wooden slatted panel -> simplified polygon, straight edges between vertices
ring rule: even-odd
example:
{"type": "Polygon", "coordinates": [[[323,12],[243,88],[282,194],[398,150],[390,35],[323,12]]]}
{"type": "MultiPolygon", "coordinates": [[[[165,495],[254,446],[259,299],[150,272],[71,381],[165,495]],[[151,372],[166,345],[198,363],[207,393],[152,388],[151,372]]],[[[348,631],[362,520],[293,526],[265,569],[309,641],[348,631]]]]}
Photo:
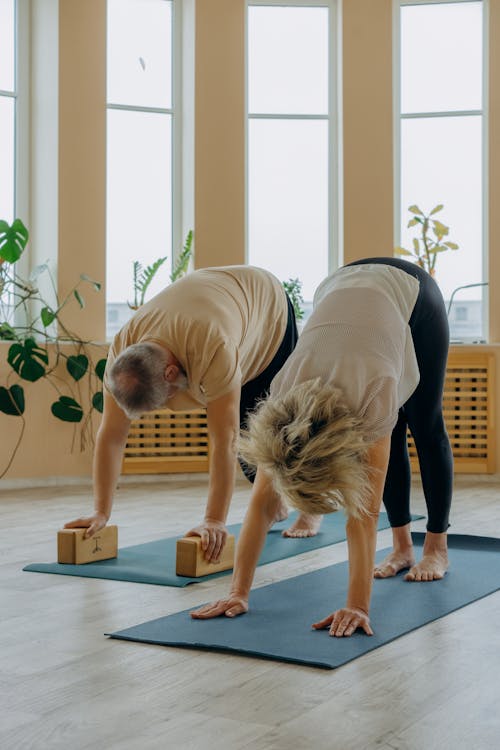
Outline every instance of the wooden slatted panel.
{"type": "MultiPolygon", "coordinates": [[[[494,371],[495,361],[493,354],[479,352],[467,353],[453,352],[449,354],[443,400],[443,412],[454,457],[454,468],[456,473],[494,473],[496,469],[495,464],[495,433],[494,429],[495,401],[494,371]]],[[[413,472],[418,470],[418,461],[413,440],[409,433],[408,443],[413,472]]]]}
{"type": "Polygon", "coordinates": [[[208,472],[208,435],[206,410],[183,412],[176,412],[166,409],[158,412],[145,414],[141,419],[132,422],[125,450],[122,471],[125,474],[182,473],[208,472]]]}

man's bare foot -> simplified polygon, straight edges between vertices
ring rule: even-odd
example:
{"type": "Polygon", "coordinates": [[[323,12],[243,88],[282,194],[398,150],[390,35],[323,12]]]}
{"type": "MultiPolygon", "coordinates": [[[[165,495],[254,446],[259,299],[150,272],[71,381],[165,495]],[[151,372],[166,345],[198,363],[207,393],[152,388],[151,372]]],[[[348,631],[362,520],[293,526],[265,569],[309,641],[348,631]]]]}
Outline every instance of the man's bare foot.
{"type": "Polygon", "coordinates": [[[374,571],[374,578],[386,578],[395,576],[402,570],[410,568],[415,564],[415,560],[412,547],[408,549],[400,551],[394,551],[391,553],[375,566],[374,571]]]}
{"type": "Polygon", "coordinates": [[[420,582],[425,581],[439,580],[443,578],[448,568],[448,557],[446,552],[435,552],[424,554],[421,561],[415,565],[414,564],[405,576],[405,580],[410,581],[416,581],[420,582]]]}
{"type": "Polygon", "coordinates": [[[301,513],[290,528],[282,532],[282,536],[292,538],[302,538],[315,536],[318,532],[322,521],[322,515],[301,513]]]}

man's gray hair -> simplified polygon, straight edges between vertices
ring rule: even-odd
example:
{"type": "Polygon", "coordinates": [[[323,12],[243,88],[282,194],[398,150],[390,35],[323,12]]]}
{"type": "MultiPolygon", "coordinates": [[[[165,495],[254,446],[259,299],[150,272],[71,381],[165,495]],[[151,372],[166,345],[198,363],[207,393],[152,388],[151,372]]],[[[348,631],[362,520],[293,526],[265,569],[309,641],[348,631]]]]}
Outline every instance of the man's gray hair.
{"type": "Polygon", "coordinates": [[[111,368],[108,375],[109,388],[113,396],[119,405],[131,420],[140,417],[143,413],[163,409],[175,390],[187,388],[187,380],[184,374],[180,374],[175,383],[169,383],[165,378],[165,370],[168,365],[168,353],[159,346],[148,342],[131,345],[118,355],[111,368]]]}

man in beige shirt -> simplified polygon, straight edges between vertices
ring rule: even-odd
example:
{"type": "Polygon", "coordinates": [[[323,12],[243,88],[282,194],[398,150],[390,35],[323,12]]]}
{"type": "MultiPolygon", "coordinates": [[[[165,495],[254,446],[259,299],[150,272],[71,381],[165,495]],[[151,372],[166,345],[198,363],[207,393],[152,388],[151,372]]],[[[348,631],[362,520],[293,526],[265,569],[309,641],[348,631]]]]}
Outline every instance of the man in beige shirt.
{"type": "MultiPolygon", "coordinates": [[[[104,411],[96,442],[93,471],[94,485],[94,513],[67,523],[66,527],[88,527],[87,536],[91,536],[108,522],[131,420],[147,412],[167,407],[176,411],[206,407],[210,445],[209,490],[204,520],[187,534],[201,536],[206,560],[217,561],[227,538],[225,523],[234,486],[239,431],[258,400],[267,395],[271,381],[294,349],[298,337],[293,308],[279,280],[265,270],[249,266],[230,266],[197,270],[169,286],[141,308],[115,337],[109,352],[104,381],[104,411]]],[[[244,474],[253,482],[254,469],[240,461],[244,474]]],[[[277,517],[286,517],[285,507],[277,517]]]]}

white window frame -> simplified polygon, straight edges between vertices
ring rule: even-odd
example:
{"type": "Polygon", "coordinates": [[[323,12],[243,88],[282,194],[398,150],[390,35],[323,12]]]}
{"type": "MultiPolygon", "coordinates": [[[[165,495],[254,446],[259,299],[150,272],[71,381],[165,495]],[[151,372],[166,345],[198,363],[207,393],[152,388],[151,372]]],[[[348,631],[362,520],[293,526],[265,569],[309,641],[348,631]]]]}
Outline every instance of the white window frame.
{"type": "MultiPolygon", "coordinates": [[[[446,110],[435,112],[401,113],[401,19],[400,8],[407,6],[430,5],[456,5],[463,2],[474,2],[479,0],[393,0],[393,91],[394,139],[394,246],[401,245],[401,120],[437,117],[482,116],[482,239],[481,256],[483,281],[488,282],[488,184],[488,73],[489,62],[488,31],[489,0],[480,0],[483,5],[483,53],[482,108],[478,110],[446,110]]],[[[482,325],[483,335],[489,340],[488,292],[489,287],[485,285],[482,300],[482,325]]],[[[463,343],[485,343],[484,341],[478,342],[475,337],[463,337],[463,343]]]]}
{"type": "Polygon", "coordinates": [[[143,112],[157,114],[170,115],[172,124],[171,137],[172,165],[172,251],[171,258],[173,267],[182,249],[183,234],[182,219],[182,165],[183,161],[182,154],[182,99],[181,95],[182,89],[182,0],[169,0],[172,4],[172,53],[171,104],[169,108],[117,104],[106,101],[106,113],[110,110],[118,110],[132,112],[143,112]]]}
{"type": "Polygon", "coordinates": [[[29,0],[15,0],[14,5],[15,16],[14,21],[14,90],[0,90],[0,96],[14,100],[14,164],[13,187],[13,218],[21,218],[25,224],[29,224],[29,121],[29,77],[30,65],[29,42],[30,37],[29,28],[29,0]]]}
{"type": "Polygon", "coordinates": [[[328,8],[329,26],[328,36],[329,48],[329,77],[328,112],[323,115],[256,113],[249,112],[248,101],[248,46],[245,41],[245,80],[246,84],[245,103],[245,255],[247,264],[249,257],[249,186],[248,182],[249,172],[249,122],[253,119],[284,120],[319,120],[328,122],[328,271],[336,270],[342,264],[343,232],[343,213],[341,183],[340,178],[342,167],[342,136],[340,112],[341,72],[341,33],[337,0],[247,0],[245,38],[248,39],[248,9],[253,6],[288,7],[286,6],[328,8]]]}

